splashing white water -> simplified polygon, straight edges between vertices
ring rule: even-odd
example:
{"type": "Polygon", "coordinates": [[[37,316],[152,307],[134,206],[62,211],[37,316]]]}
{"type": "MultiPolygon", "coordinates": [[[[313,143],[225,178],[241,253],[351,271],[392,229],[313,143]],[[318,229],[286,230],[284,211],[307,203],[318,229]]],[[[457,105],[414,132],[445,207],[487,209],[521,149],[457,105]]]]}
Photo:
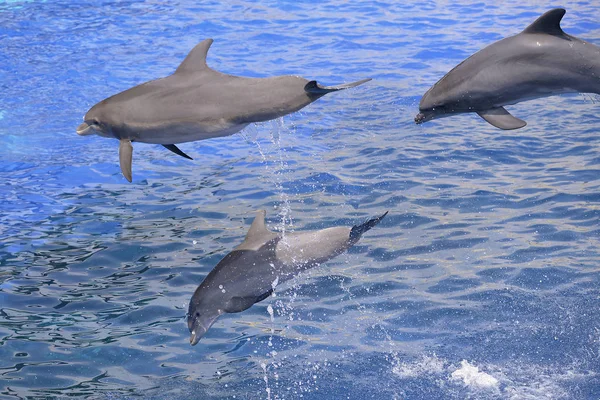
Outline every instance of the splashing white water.
{"type": "Polygon", "coordinates": [[[489,396],[521,400],[554,399],[571,398],[568,388],[573,384],[596,378],[600,375],[596,371],[582,370],[578,364],[563,364],[551,368],[533,364],[514,363],[509,366],[489,364],[483,366],[487,372],[481,371],[480,366],[465,360],[461,361],[460,365],[454,364],[434,354],[424,355],[414,361],[399,362],[394,365],[392,371],[400,379],[412,379],[416,378],[425,379],[442,390],[446,390],[448,383],[466,387],[472,394],[474,398],[489,398],[489,396]]]}
{"type": "Polygon", "coordinates": [[[462,380],[465,385],[470,387],[491,388],[498,388],[498,380],[492,376],[484,372],[479,371],[479,368],[471,364],[466,360],[461,360],[461,367],[451,374],[452,379],[457,380],[462,380]]]}
{"type": "Polygon", "coordinates": [[[392,370],[394,374],[395,374],[402,378],[413,378],[429,374],[440,374],[445,371],[446,366],[444,361],[434,354],[430,356],[426,355],[422,356],[419,362],[413,363],[408,363],[402,362],[397,358],[395,364],[392,370]]]}
{"type": "MultiPolygon", "coordinates": [[[[271,305],[269,304],[267,308],[267,310],[270,316],[271,326],[271,335],[274,334],[274,311],[271,305]]],[[[269,342],[269,346],[272,346],[271,339],[269,342]]]]}

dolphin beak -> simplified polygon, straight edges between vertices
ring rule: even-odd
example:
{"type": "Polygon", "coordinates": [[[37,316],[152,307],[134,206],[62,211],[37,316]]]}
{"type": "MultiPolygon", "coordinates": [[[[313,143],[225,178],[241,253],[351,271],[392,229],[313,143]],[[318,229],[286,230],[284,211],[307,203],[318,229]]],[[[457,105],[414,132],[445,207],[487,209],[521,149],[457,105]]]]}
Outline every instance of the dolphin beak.
{"type": "Polygon", "coordinates": [[[190,344],[193,346],[195,346],[199,341],[202,335],[198,334],[197,334],[196,330],[195,330],[191,332],[190,340],[190,344]]]}
{"type": "Polygon", "coordinates": [[[433,119],[433,114],[431,113],[426,114],[422,113],[418,113],[415,117],[414,120],[416,124],[421,124],[430,120],[433,119]]]}
{"type": "Polygon", "coordinates": [[[76,130],[77,134],[81,136],[85,136],[93,134],[93,128],[88,124],[84,122],[78,126],[76,130]]]}
{"type": "Polygon", "coordinates": [[[219,309],[219,313],[207,317],[203,315],[202,320],[194,319],[188,321],[188,327],[191,333],[190,340],[190,344],[194,347],[207,332],[217,318],[223,313],[219,309]]]}

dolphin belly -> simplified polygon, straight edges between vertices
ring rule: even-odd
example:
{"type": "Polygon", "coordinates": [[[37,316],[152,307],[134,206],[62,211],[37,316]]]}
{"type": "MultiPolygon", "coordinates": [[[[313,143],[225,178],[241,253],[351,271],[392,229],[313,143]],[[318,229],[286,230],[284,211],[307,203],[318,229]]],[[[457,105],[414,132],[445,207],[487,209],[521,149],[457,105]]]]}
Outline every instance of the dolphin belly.
{"type": "Polygon", "coordinates": [[[163,124],[150,128],[136,128],[136,126],[129,126],[124,136],[136,142],[140,142],[154,144],[176,144],[227,136],[233,135],[246,127],[248,123],[237,123],[223,119],[220,121],[213,121],[209,123],[193,123],[179,122],[171,124],[163,124]]]}
{"type": "Polygon", "coordinates": [[[277,260],[281,263],[281,272],[284,274],[296,274],[299,270],[323,263],[340,254],[346,250],[349,246],[350,232],[350,228],[346,227],[332,227],[323,230],[308,232],[289,233],[280,240],[275,250],[277,260]]]}

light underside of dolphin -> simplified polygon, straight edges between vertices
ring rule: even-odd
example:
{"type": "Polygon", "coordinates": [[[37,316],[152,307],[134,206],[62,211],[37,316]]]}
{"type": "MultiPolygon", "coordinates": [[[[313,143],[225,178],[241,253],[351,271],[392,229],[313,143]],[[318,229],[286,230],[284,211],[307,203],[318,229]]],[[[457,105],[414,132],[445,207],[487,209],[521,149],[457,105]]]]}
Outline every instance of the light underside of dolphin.
{"type": "Polygon", "coordinates": [[[283,235],[267,230],[265,222],[265,211],[261,210],[257,214],[243,242],[221,260],[197,288],[190,301],[187,318],[188,327],[191,334],[190,343],[194,346],[222,313],[234,313],[243,311],[272,294],[276,286],[294,277],[303,271],[323,263],[340,254],[356,243],[364,233],[379,223],[387,213],[352,227],[334,227],[316,231],[307,231],[287,233],[283,235]]]}
{"type": "Polygon", "coordinates": [[[126,142],[139,142],[161,144],[176,154],[191,159],[175,145],[181,143],[231,135],[239,131],[251,123],[270,120],[295,112],[328,93],[357,86],[370,80],[366,79],[337,86],[324,86],[297,76],[281,76],[265,78],[248,78],[224,74],[207,67],[206,58],[213,39],[205,39],[192,50],[173,74],[167,77],[147,82],[106,99],[93,106],[84,117],[84,122],[76,129],[79,135],[95,134],[121,140],[120,161],[123,174],[130,180],[132,149],[126,142]]]}
{"type": "Polygon", "coordinates": [[[519,34],[496,42],[474,54],[453,69],[424,94],[419,106],[420,113],[414,118],[417,124],[431,120],[462,113],[474,112],[495,127],[506,130],[522,128],[526,122],[510,114],[503,106],[532,99],[566,93],[600,93],[600,47],[594,45],[567,34],[560,28],[560,23],[566,11],[562,9],[555,9],[546,12],[519,34]]]}

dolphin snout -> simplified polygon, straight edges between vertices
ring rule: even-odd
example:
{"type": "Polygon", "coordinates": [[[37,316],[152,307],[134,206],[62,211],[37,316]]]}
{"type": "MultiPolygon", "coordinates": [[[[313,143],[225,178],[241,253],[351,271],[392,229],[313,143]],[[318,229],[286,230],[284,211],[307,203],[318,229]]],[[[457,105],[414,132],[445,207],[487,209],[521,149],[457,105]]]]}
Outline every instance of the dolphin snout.
{"type": "Polygon", "coordinates": [[[204,335],[206,333],[206,329],[202,328],[204,327],[197,326],[196,328],[191,331],[190,342],[191,345],[194,346],[197,344],[204,335]]]}
{"type": "Polygon", "coordinates": [[[419,113],[415,116],[414,120],[416,124],[420,124],[424,122],[425,122],[426,117],[425,114],[421,113],[419,113]]]}
{"type": "Polygon", "coordinates": [[[190,338],[190,343],[193,347],[194,346],[199,342],[200,338],[197,336],[195,331],[192,331],[190,338]]]}
{"type": "Polygon", "coordinates": [[[190,337],[190,345],[195,346],[206,333],[209,327],[205,327],[203,323],[194,318],[188,320],[188,327],[191,334],[190,337]]]}
{"type": "Polygon", "coordinates": [[[435,111],[431,111],[427,110],[428,111],[422,111],[417,114],[414,119],[415,123],[417,124],[421,124],[425,122],[430,121],[437,118],[439,118],[443,115],[441,115],[435,111]]]}
{"type": "Polygon", "coordinates": [[[77,127],[76,131],[78,135],[84,136],[93,134],[93,130],[90,125],[85,122],[84,122],[77,127]]]}

